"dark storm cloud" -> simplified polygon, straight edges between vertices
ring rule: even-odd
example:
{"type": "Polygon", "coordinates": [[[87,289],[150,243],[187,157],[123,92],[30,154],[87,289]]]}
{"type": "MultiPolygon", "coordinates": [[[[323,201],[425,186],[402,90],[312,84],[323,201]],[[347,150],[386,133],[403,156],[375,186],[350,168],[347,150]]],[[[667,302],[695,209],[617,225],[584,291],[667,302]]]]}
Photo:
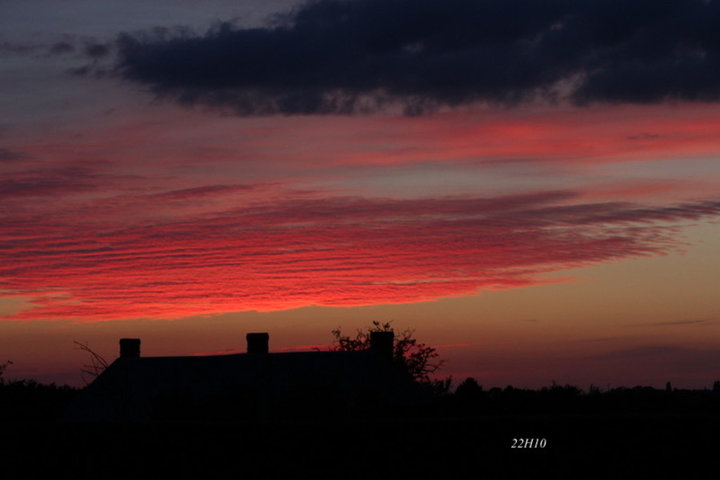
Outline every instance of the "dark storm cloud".
{"type": "Polygon", "coordinates": [[[151,86],[158,95],[188,104],[204,104],[233,109],[238,114],[283,113],[287,114],[346,113],[381,109],[390,104],[400,104],[408,114],[418,114],[438,106],[455,106],[480,101],[513,104],[538,97],[549,99],[568,96],[574,102],[657,102],[670,99],[720,101],[720,3],[716,0],[452,0],[321,0],[307,3],[285,15],[276,17],[266,28],[240,29],[229,23],[219,24],[203,35],[168,30],[122,35],[118,41],[119,53],[117,71],[128,80],[151,86]]]}

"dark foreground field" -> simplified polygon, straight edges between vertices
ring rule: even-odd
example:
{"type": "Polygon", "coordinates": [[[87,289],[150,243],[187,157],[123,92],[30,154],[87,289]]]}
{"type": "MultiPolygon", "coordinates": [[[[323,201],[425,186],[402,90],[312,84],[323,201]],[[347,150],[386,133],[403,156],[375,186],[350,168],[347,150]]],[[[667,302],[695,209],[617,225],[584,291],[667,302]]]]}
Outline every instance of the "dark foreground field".
{"type": "Polygon", "coordinates": [[[503,389],[448,395],[432,403],[409,410],[386,411],[350,415],[330,414],[300,418],[296,415],[261,420],[173,420],[142,424],[68,424],[61,421],[62,406],[77,393],[72,391],[19,389],[1,396],[2,444],[0,451],[0,478],[145,479],[186,478],[209,479],[321,478],[358,479],[475,478],[479,479],[534,478],[582,479],[667,478],[718,478],[717,456],[720,445],[720,391],[665,391],[650,389],[621,389],[604,393],[584,394],[570,387],[556,387],[539,391],[503,389]],[[531,448],[511,448],[520,444],[520,439],[533,439],[531,448]]]}
{"type": "Polygon", "coordinates": [[[591,415],[500,415],[456,418],[296,421],[245,423],[230,425],[66,425],[60,424],[6,423],[3,428],[2,469],[7,478],[78,478],[101,479],[178,478],[368,478],[573,478],[717,478],[716,462],[720,416],[684,414],[676,415],[591,415]],[[511,449],[515,438],[546,438],[546,448],[511,449]]]}

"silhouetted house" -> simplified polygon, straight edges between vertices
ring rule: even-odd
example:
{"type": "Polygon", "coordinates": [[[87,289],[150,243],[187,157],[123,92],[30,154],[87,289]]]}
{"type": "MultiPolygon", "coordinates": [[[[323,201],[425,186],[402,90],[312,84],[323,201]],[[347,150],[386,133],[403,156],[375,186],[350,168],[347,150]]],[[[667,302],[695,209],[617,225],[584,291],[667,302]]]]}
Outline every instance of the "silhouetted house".
{"type": "Polygon", "coordinates": [[[337,413],[412,403],[419,398],[415,383],[392,363],[393,332],[372,332],[371,348],[363,351],[328,351],[268,353],[269,334],[265,333],[247,333],[247,354],[171,357],[141,357],[139,339],[120,339],[120,357],[80,393],[68,412],[67,419],[73,421],[224,420],[283,415],[299,416],[337,413]]]}

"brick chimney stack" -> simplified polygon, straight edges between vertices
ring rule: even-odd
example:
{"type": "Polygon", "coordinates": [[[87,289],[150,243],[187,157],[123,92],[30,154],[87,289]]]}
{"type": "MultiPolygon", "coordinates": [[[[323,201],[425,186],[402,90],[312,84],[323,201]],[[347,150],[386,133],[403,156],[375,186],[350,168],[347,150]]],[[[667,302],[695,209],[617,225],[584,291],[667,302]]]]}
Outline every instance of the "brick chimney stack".
{"type": "Polygon", "coordinates": [[[140,358],[140,348],[141,340],[136,338],[123,338],[119,340],[120,348],[120,358],[140,358]]]}
{"type": "Polygon", "coordinates": [[[247,354],[267,354],[269,350],[269,334],[265,332],[261,333],[246,333],[247,347],[247,354]]]}

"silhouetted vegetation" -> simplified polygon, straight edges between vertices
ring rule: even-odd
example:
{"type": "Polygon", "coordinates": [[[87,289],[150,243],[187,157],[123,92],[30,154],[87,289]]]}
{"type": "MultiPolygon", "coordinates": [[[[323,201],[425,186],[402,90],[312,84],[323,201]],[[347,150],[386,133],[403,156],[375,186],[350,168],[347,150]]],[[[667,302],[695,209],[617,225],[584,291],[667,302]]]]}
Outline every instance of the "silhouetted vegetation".
{"type": "Polygon", "coordinates": [[[452,392],[450,378],[433,382],[427,377],[419,381],[432,392],[431,400],[405,407],[376,405],[370,409],[349,411],[330,395],[318,404],[301,397],[283,399],[292,408],[282,408],[283,415],[274,415],[270,404],[266,416],[243,416],[249,402],[258,400],[247,392],[219,392],[212,398],[158,398],[156,419],[151,424],[71,424],[61,421],[66,408],[78,390],[67,386],[45,385],[29,380],[6,380],[9,363],[0,364],[0,420],[5,428],[2,439],[3,473],[14,479],[55,477],[89,478],[239,478],[258,471],[257,478],[283,478],[306,472],[316,478],[366,478],[553,478],[557,479],[652,478],[693,478],[703,461],[715,454],[715,433],[720,427],[720,380],[707,389],[687,390],[670,387],[590,388],[555,384],[539,389],[484,387],[474,378],[467,378],[452,392]],[[510,448],[518,438],[544,438],[545,448],[520,450],[510,448]]]}
{"type": "Polygon", "coordinates": [[[87,342],[83,343],[78,341],[73,341],[79,350],[86,352],[89,356],[89,364],[84,364],[80,371],[82,378],[86,385],[92,382],[96,378],[109,366],[109,362],[106,361],[104,357],[92,349],[87,342]]]}
{"type": "Polygon", "coordinates": [[[707,390],[657,389],[645,386],[638,386],[630,388],[622,387],[601,391],[592,385],[587,392],[573,385],[553,385],[536,390],[515,388],[511,386],[486,390],[473,378],[468,378],[459,385],[453,395],[443,397],[435,406],[442,411],[465,415],[571,413],[575,414],[616,413],[632,414],[649,413],[680,413],[684,412],[697,413],[720,413],[720,390],[707,390]]]}
{"type": "Polygon", "coordinates": [[[11,361],[7,361],[6,363],[2,364],[0,364],[0,382],[2,382],[4,378],[4,373],[8,366],[13,364],[13,362],[11,361]]]}
{"type": "MultiPolygon", "coordinates": [[[[393,355],[394,362],[408,373],[417,382],[434,383],[429,377],[443,365],[443,360],[436,360],[439,355],[435,348],[418,342],[414,335],[414,330],[408,329],[401,332],[395,332],[393,355]]],[[[390,322],[382,323],[374,320],[371,326],[357,331],[354,337],[343,335],[339,327],[331,332],[335,340],[337,351],[350,351],[365,350],[370,348],[370,337],[372,332],[392,332],[393,329],[390,322]]]]}
{"type": "Polygon", "coordinates": [[[68,386],[58,386],[53,383],[48,385],[31,380],[9,380],[4,377],[7,367],[13,363],[9,361],[0,365],[0,422],[53,422],[62,417],[69,403],[78,390],[68,386]]]}
{"type": "MultiPolygon", "coordinates": [[[[116,424],[82,425],[57,422],[75,389],[23,380],[15,381],[0,380],[0,409],[4,426],[3,471],[12,479],[70,476],[74,478],[239,478],[258,471],[256,478],[280,478],[307,472],[315,478],[357,478],[582,478],[693,478],[694,469],[715,453],[715,433],[720,425],[720,383],[716,382],[711,389],[690,390],[643,387],[604,389],[555,384],[536,390],[517,388],[483,388],[475,378],[462,381],[453,392],[446,388],[429,403],[402,410],[373,410],[366,416],[348,416],[329,401],[313,410],[313,416],[301,415],[302,401],[298,402],[297,416],[268,416],[226,421],[226,414],[243,411],[242,396],[227,394],[225,408],[214,410],[215,418],[186,416],[184,422],[170,411],[152,424],[116,424]],[[531,450],[510,449],[517,437],[543,438],[548,442],[546,448],[531,450]]],[[[178,405],[179,412],[188,412],[187,405],[178,405]]]]}

